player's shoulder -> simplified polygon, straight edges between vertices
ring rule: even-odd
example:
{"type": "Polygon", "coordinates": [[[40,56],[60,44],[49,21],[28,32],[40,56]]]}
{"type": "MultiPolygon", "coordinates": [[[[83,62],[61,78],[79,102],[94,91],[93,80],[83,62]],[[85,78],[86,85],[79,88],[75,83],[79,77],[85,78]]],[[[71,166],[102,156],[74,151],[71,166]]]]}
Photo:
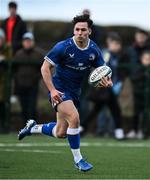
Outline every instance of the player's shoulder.
{"type": "Polygon", "coordinates": [[[96,43],[94,41],[90,40],[90,43],[89,48],[93,50],[92,51],[99,55],[100,53],[101,55],[101,50],[100,49],[96,43]]]}
{"type": "Polygon", "coordinates": [[[60,49],[65,49],[70,46],[72,46],[73,42],[72,44],[72,38],[67,38],[69,39],[66,39],[57,43],[55,46],[56,47],[60,49]]]}
{"type": "Polygon", "coordinates": [[[57,43],[56,45],[59,46],[67,46],[72,44],[72,38],[68,38],[64,40],[57,43]]]}
{"type": "Polygon", "coordinates": [[[100,50],[98,46],[94,41],[90,39],[90,46],[89,47],[91,48],[100,50]]]}

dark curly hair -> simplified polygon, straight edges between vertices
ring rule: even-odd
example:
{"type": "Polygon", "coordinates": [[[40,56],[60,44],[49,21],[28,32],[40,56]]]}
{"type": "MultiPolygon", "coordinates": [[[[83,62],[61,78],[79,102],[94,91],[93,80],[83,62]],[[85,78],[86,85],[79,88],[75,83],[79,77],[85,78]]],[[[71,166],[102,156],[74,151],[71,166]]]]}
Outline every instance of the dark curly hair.
{"type": "Polygon", "coordinates": [[[88,23],[88,27],[91,28],[93,24],[93,22],[90,18],[89,15],[81,15],[74,17],[72,21],[73,25],[74,25],[79,22],[87,22],[88,23]]]}

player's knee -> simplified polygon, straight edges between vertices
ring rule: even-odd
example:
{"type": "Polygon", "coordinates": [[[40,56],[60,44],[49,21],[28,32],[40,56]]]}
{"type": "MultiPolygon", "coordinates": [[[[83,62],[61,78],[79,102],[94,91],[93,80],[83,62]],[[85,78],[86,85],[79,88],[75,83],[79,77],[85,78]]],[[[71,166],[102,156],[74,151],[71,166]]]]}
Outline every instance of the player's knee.
{"type": "Polygon", "coordinates": [[[65,138],[66,136],[66,130],[65,129],[60,127],[61,128],[57,128],[56,131],[56,136],[59,138],[65,138]]]}
{"type": "Polygon", "coordinates": [[[71,126],[76,128],[79,127],[80,122],[79,119],[79,115],[76,113],[75,113],[71,115],[70,118],[70,122],[71,126]]]}
{"type": "Polygon", "coordinates": [[[62,131],[57,131],[59,132],[56,132],[57,137],[60,138],[66,138],[66,132],[62,131]]]}

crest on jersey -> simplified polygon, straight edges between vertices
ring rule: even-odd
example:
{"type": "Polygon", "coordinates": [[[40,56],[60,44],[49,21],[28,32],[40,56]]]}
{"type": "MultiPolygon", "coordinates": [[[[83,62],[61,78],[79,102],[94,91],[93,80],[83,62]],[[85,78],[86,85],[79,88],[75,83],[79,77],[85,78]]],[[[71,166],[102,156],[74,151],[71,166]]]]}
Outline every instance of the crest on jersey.
{"type": "Polygon", "coordinates": [[[89,56],[89,60],[92,61],[95,59],[95,54],[90,54],[89,56]]]}

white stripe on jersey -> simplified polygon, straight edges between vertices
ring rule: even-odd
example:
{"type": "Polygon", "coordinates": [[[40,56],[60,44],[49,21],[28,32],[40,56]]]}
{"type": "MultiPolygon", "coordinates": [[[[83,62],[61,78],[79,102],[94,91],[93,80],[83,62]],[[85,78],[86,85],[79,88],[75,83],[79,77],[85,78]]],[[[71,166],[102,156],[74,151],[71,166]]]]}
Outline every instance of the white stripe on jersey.
{"type": "Polygon", "coordinates": [[[56,65],[49,57],[45,56],[44,59],[46,60],[54,66],[56,65]]]}

